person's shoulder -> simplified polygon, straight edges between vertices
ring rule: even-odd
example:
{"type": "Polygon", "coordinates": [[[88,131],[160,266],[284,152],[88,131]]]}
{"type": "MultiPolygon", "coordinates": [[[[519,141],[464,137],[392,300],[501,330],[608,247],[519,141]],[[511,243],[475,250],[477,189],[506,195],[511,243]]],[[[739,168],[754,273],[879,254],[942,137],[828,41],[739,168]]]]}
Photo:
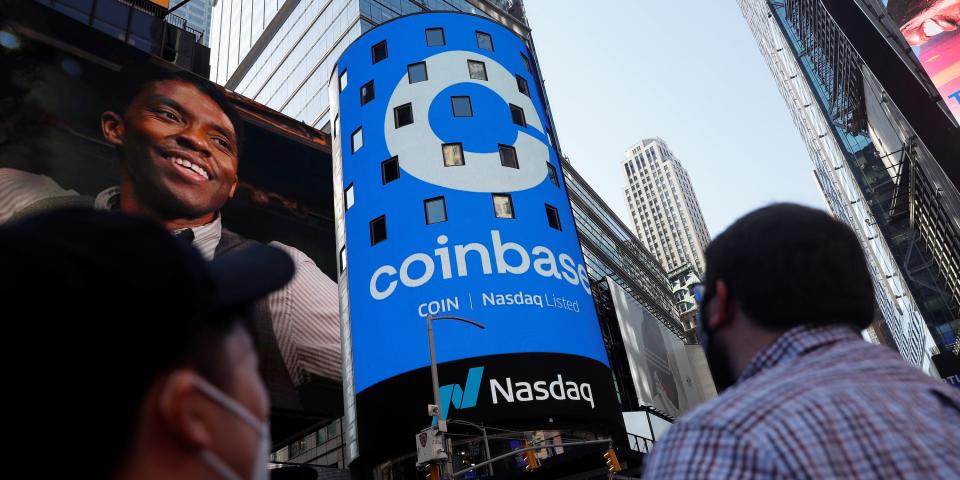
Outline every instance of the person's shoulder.
{"type": "MultiPolygon", "coordinates": [[[[655,442],[646,462],[644,477],[656,478],[769,478],[777,476],[777,459],[767,442],[737,428],[735,424],[718,422],[706,412],[715,411],[707,408],[698,413],[685,416],[672,425],[664,437],[655,442]]],[[[724,402],[717,396],[718,403],[724,402]]]]}
{"type": "Polygon", "coordinates": [[[272,247],[280,249],[289,255],[293,261],[296,268],[296,274],[290,283],[295,283],[301,281],[305,276],[309,276],[314,283],[319,282],[328,283],[336,285],[336,282],[328,277],[317,265],[313,259],[305,253],[297,248],[277,241],[272,241],[267,244],[272,247]]]}
{"type": "Polygon", "coordinates": [[[317,268],[315,262],[306,254],[297,248],[275,240],[269,242],[268,245],[283,251],[293,259],[295,264],[307,263],[311,265],[315,268],[317,268]]]}

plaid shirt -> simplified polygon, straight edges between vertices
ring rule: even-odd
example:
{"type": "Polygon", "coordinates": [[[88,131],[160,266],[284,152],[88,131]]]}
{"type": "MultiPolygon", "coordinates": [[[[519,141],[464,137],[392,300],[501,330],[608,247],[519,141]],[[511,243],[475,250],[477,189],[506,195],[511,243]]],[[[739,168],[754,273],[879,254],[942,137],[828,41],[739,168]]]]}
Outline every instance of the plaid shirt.
{"type": "Polygon", "coordinates": [[[891,478],[960,479],[960,390],[927,376],[902,360],[894,351],[864,342],[852,329],[838,326],[818,327],[803,326],[790,330],[756,355],[732,388],[678,420],[663,439],[656,443],[646,461],[645,478],[818,478],[891,478]]]}

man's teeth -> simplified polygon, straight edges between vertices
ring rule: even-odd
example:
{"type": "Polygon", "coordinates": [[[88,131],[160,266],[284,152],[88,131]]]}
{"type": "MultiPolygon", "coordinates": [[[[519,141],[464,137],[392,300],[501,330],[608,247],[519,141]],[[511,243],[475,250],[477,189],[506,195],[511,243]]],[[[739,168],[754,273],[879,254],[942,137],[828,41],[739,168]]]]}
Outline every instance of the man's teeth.
{"type": "Polygon", "coordinates": [[[209,176],[207,172],[203,168],[184,159],[175,157],[171,160],[177,164],[188,168],[202,176],[209,181],[209,176]]]}

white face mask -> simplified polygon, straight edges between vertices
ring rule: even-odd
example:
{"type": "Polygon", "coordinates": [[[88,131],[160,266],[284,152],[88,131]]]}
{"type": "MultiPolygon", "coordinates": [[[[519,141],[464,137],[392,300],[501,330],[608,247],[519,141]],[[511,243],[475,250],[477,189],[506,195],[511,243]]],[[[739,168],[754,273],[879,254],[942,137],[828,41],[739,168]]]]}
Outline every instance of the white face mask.
{"type": "MultiPolygon", "coordinates": [[[[250,480],[266,480],[270,477],[267,467],[271,445],[269,422],[261,422],[244,406],[202,378],[197,377],[195,383],[199,389],[216,402],[246,423],[252,428],[259,433],[260,439],[257,455],[254,460],[250,480]]],[[[240,475],[210,450],[205,450],[200,453],[202,459],[225,480],[245,480],[240,475]]]]}

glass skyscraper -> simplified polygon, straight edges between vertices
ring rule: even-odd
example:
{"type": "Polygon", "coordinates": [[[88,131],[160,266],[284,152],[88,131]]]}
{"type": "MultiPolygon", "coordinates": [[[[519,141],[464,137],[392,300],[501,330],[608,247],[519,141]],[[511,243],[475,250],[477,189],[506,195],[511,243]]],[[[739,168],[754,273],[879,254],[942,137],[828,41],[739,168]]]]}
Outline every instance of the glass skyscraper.
{"type": "Polygon", "coordinates": [[[840,2],[800,0],[772,3],[762,0],[738,0],[745,17],[791,111],[814,163],[814,175],[833,213],[854,229],[865,251],[874,282],[882,332],[870,338],[891,337],[893,345],[906,360],[927,371],[932,371],[930,357],[938,350],[956,348],[960,320],[960,195],[956,189],[959,129],[939,95],[886,10],[886,0],[860,0],[840,2]]]}
{"type": "Polygon", "coordinates": [[[461,11],[495,19],[528,38],[529,34],[520,1],[444,0],[286,0],[219,0],[214,7],[210,32],[211,62],[211,79],[229,89],[317,128],[329,131],[329,105],[328,82],[331,69],[345,48],[363,33],[377,25],[402,15],[428,11],[461,11]]]}

